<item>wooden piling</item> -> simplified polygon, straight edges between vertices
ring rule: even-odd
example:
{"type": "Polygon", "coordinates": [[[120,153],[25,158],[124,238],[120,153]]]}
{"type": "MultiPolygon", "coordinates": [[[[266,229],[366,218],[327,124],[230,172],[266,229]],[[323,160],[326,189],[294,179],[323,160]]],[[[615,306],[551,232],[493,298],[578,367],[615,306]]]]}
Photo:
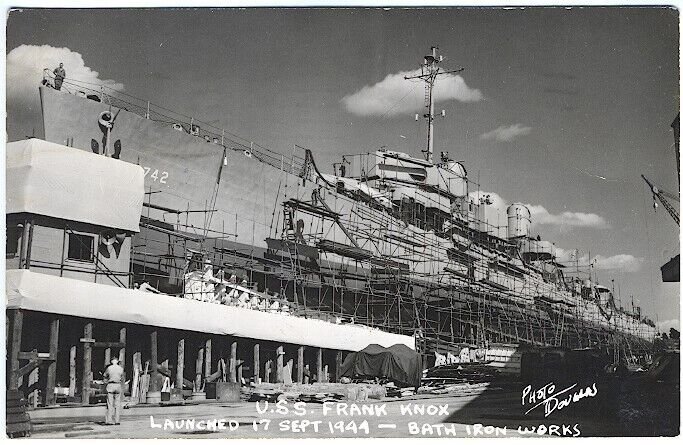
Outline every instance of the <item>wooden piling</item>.
{"type": "Polygon", "coordinates": [[[177,351],[177,361],[176,372],[175,387],[178,389],[183,389],[184,373],[184,358],[185,338],[178,340],[177,351]]]}
{"type": "Polygon", "coordinates": [[[195,367],[195,391],[201,391],[202,385],[202,374],[204,355],[204,349],[200,347],[197,357],[195,367]]]}
{"type": "Polygon", "coordinates": [[[339,350],[336,352],[335,369],[335,378],[336,382],[339,382],[341,377],[341,371],[343,360],[343,351],[339,350]]]}
{"type": "Polygon", "coordinates": [[[54,392],[56,380],[57,362],[59,332],[60,322],[59,318],[55,318],[51,321],[50,328],[49,348],[50,360],[47,367],[46,379],[45,402],[46,407],[55,403],[55,396],[54,392]]]}
{"type": "Polygon", "coordinates": [[[321,348],[317,348],[316,351],[317,360],[316,361],[317,382],[323,382],[323,349],[321,348]]]}
{"type": "Polygon", "coordinates": [[[267,360],[265,364],[265,373],[264,377],[266,383],[271,383],[272,365],[272,360],[267,360]]]}
{"type": "Polygon", "coordinates": [[[124,368],[125,368],[126,360],[126,343],[127,331],[126,327],[124,327],[120,329],[119,336],[119,342],[123,344],[119,351],[119,358],[120,366],[124,368]]]}
{"type": "Polygon", "coordinates": [[[236,371],[237,365],[237,349],[238,345],[235,340],[231,345],[231,350],[229,362],[229,376],[230,382],[237,382],[237,375],[236,371]]]}
{"type": "Polygon", "coordinates": [[[212,371],[211,354],[212,356],[212,342],[211,338],[206,340],[205,347],[204,370],[204,376],[207,377],[211,375],[212,371]]]}
{"type": "Polygon", "coordinates": [[[255,343],[253,349],[253,380],[255,384],[259,384],[260,370],[260,347],[259,343],[255,343]]]}
{"type": "Polygon", "coordinates": [[[152,376],[156,375],[158,372],[158,334],[156,330],[153,330],[150,334],[150,369],[152,376]]]}
{"type": "Polygon", "coordinates": [[[304,346],[300,346],[298,349],[297,360],[297,382],[299,383],[303,383],[304,373],[303,374],[304,368],[304,346]]]}
{"type": "Polygon", "coordinates": [[[111,348],[105,348],[104,351],[104,368],[106,369],[107,366],[109,366],[111,359],[111,348]]]}
{"type": "Polygon", "coordinates": [[[16,390],[19,386],[19,355],[21,347],[21,341],[23,325],[23,312],[19,309],[10,309],[11,331],[11,336],[9,353],[10,363],[9,388],[11,390],[16,390]]]}
{"type": "Polygon", "coordinates": [[[283,373],[284,365],[284,350],[283,346],[278,346],[276,350],[276,383],[283,383],[284,381],[283,373]]]}
{"type": "Polygon", "coordinates": [[[81,403],[87,406],[90,402],[90,388],[92,380],[92,374],[91,363],[92,357],[93,327],[92,323],[86,323],[84,327],[83,358],[83,368],[81,392],[81,403]]]}
{"type": "Polygon", "coordinates": [[[69,364],[69,397],[75,397],[76,389],[76,378],[77,370],[76,366],[77,346],[75,345],[70,347],[69,364]]]}

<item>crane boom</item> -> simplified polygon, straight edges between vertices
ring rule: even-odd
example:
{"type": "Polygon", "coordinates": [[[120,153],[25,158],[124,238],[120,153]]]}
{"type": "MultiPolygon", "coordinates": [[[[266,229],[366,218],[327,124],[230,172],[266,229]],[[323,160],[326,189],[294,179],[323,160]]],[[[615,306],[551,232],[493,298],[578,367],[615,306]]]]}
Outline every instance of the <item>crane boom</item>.
{"type": "Polygon", "coordinates": [[[656,208],[657,204],[656,200],[658,199],[676,223],[676,224],[680,226],[680,216],[678,211],[666,198],[666,196],[674,197],[669,193],[664,193],[655,185],[650,181],[643,175],[641,173],[641,176],[648,185],[653,195],[654,203],[656,208]]]}

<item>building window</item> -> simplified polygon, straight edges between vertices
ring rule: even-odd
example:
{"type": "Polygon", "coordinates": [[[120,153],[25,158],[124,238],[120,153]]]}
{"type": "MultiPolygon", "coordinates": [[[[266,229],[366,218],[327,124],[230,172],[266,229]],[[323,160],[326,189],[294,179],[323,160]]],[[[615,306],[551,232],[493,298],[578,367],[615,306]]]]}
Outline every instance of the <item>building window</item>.
{"type": "Polygon", "coordinates": [[[18,255],[19,249],[19,242],[21,238],[22,232],[22,227],[18,226],[12,227],[7,227],[6,234],[6,259],[14,258],[18,255]]]}
{"type": "Polygon", "coordinates": [[[80,261],[93,262],[94,241],[94,237],[90,235],[86,235],[70,233],[68,240],[68,252],[67,259],[80,261]]]}

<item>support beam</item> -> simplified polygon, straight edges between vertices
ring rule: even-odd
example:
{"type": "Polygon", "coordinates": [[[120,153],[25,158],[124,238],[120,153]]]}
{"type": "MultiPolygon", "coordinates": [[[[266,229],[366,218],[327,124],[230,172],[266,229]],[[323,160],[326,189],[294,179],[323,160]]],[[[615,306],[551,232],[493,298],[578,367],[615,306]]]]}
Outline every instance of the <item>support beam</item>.
{"type": "Polygon", "coordinates": [[[284,371],[284,350],[283,346],[278,346],[276,350],[276,383],[284,383],[284,375],[283,377],[284,371]]]}
{"type": "Polygon", "coordinates": [[[183,390],[184,372],[184,367],[185,345],[185,338],[178,340],[177,351],[177,363],[176,370],[175,387],[183,390]]]}
{"type": "Polygon", "coordinates": [[[343,360],[343,351],[339,350],[336,352],[335,369],[335,381],[339,383],[341,376],[341,372],[343,360]]]}
{"type": "Polygon", "coordinates": [[[317,378],[317,382],[323,382],[323,349],[321,348],[317,348],[316,351],[317,360],[316,361],[317,363],[316,368],[317,378]]]}
{"type": "Polygon", "coordinates": [[[76,362],[77,346],[73,345],[70,349],[69,362],[69,397],[75,397],[76,389],[76,377],[77,371],[76,366],[76,362]]]}
{"type": "Polygon", "coordinates": [[[10,340],[10,347],[8,352],[10,361],[9,386],[8,384],[10,390],[16,390],[19,386],[19,354],[21,347],[21,341],[23,325],[23,312],[19,309],[9,310],[11,323],[10,340]]]}
{"type": "Polygon", "coordinates": [[[229,362],[229,381],[233,383],[239,381],[237,378],[237,370],[236,372],[237,364],[237,349],[238,345],[235,340],[231,345],[231,350],[229,362]]]}
{"type": "Polygon", "coordinates": [[[300,346],[298,349],[297,360],[297,382],[299,383],[303,383],[304,374],[303,369],[304,371],[304,346],[300,346]]]}
{"type": "Polygon", "coordinates": [[[84,329],[84,339],[86,340],[83,344],[83,368],[81,392],[81,403],[87,406],[90,402],[90,388],[92,380],[92,371],[91,367],[92,353],[92,344],[87,340],[92,340],[93,331],[93,327],[92,323],[86,323],[84,329]]]}
{"type": "Polygon", "coordinates": [[[57,359],[59,335],[60,319],[55,317],[51,322],[50,326],[49,351],[51,360],[47,365],[46,381],[45,398],[44,402],[45,406],[55,405],[55,396],[54,392],[56,381],[57,359]]]}
{"type": "Polygon", "coordinates": [[[253,349],[253,380],[255,384],[258,384],[260,379],[260,347],[259,343],[255,343],[253,349]]]}

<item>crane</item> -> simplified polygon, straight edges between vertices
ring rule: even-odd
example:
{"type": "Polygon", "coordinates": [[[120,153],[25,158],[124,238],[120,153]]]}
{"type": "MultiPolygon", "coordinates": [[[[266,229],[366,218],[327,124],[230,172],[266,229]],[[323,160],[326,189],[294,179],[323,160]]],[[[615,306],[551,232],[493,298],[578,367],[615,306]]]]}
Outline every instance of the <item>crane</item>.
{"type": "Polygon", "coordinates": [[[669,199],[674,200],[680,202],[679,196],[672,193],[664,190],[655,185],[643,175],[641,173],[641,176],[650,188],[653,196],[653,205],[656,210],[658,206],[657,200],[659,200],[664,207],[676,223],[676,224],[680,226],[680,216],[678,211],[669,201],[669,199]]]}

